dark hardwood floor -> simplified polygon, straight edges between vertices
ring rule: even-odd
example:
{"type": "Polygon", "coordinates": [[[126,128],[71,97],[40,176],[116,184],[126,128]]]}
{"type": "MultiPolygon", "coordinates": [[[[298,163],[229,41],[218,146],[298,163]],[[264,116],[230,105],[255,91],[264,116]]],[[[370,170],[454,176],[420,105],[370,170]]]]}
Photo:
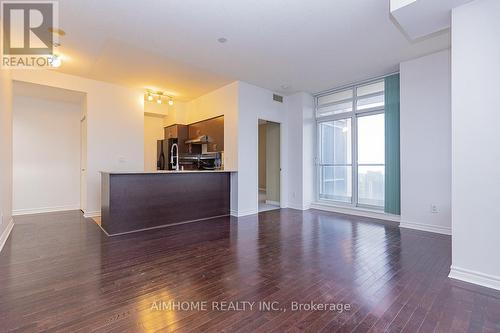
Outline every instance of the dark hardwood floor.
{"type": "Polygon", "coordinates": [[[368,332],[500,332],[500,292],[448,279],[450,261],[451,237],[396,228],[365,219],[317,211],[278,210],[243,218],[222,218],[121,236],[107,238],[92,220],[83,218],[79,211],[18,217],[12,233],[0,255],[0,331],[101,332],[166,332],[175,331],[278,332],[316,331],[368,332]],[[245,302],[279,301],[278,311],[223,311],[212,308],[212,302],[224,301],[245,302]],[[344,311],[291,311],[293,301],[301,303],[337,303],[344,311]],[[208,302],[207,311],[162,309],[164,305],[203,301],[208,302]]]}

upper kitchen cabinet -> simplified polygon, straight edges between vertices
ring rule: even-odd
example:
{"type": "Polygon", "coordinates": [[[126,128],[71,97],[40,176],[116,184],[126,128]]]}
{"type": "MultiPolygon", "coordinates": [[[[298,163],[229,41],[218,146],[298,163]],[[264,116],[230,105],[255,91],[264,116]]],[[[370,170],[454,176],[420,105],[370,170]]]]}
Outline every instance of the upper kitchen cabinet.
{"type": "Polygon", "coordinates": [[[176,124],[164,128],[164,131],[165,139],[174,138],[180,139],[179,140],[179,142],[184,142],[188,137],[188,126],[186,125],[182,125],[176,124]]]}
{"type": "Polygon", "coordinates": [[[188,126],[186,125],[182,125],[176,124],[164,128],[164,138],[167,139],[173,138],[178,139],[179,147],[179,153],[185,153],[187,152],[187,148],[185,144],[184,143],[188,138],[188,126]]]}
{"type": "Polygon", "coordinates": [[[224,151],[224,116],[221,116],[209,119],[208,119],[194,123],[188,125],[188,137],[191,139],[204,135],[209,137],[211,141],[208,145],[208,151],[215,152],[224,151]]]}

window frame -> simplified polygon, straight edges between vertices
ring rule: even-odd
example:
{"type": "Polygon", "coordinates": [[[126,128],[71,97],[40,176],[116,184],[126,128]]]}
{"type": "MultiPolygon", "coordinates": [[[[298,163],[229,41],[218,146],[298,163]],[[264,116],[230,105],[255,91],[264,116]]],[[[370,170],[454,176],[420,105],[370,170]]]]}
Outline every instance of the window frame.
{"type": "MultiPolygon", "coordinates": [[[[356,84],[346,86],[315,95],[315,116],[316,124],[315,129],[316,133],[315,156],[315,195],[316,201],[320,203],[331,204],[348,207],[356,207],[374,210],[383,210],[385,207],[362,204],[358,204],[358,185],[358,171],[359,167],[358,158],[358,118],[372,115],[385,114],[385,105],[371,108],[358,110],[358,100],[380,96],[385,96],[385,91],[368,94],[358,97],[357,93],[357,89],[368,85],[384,81],[385,76],[369,80],[356,84]],[[320,194],[321,184],[321,168],[330,164],[323,164],[321,160],[321,142],[320,144],[321,136],[319,129],[321,123],[347,119],[351,118],[351,131],[352,181],[351,203],[321,198],[320,194]],[[318,117],[318,109],[341,103],[349,102],[352,101],[352,111],[335,114],[322,117],[318,117]],[[340,100],[335,102],[318,105],[318,100],[322,97],[347,90],[352,90],[352,99],[348,99],[340,100]]],[[[377,164],[377,166],[385,166],[385,164],[377,164]]],[[[367,166],[372,164],[364,164],[361,166],[367,166]]]]}
{"type": "Polygon", "coordinates": [[[316,183],[316,199],[322,202],[334,202],[339,204],[352,206],[352,204],[354,189],[352,186],[352,180],[355,163],[355,158],[352,154],[353,152],[352,148],[353,142],[353,126],[352,118],[348,117],[342,117],[332,120],[325,120],[316,123],[317,140],[317,144],[316,148],[318,153],[316,160],[318,161],[316,169],[316,177],[318,181],[316,183]],[[351,163],[349,164],[335,163],[335,161],[332,163],[321,163],[321,156],[320,152],[321,146],[321,142],[320,144],[322,132],[319,128],[321,123],[330,122],[338,120],[344,120],[349,118],[351,121],[350,125],[351,127],[351,163]],[[321,180],[321,176],[322,170],[320,170],[323,166],[330,167],[351,167],[351,187],[353,192],[351,195],[351,203],[346,202],[337,200],[320,198],[320,190],[322,187],[321,180]]]}

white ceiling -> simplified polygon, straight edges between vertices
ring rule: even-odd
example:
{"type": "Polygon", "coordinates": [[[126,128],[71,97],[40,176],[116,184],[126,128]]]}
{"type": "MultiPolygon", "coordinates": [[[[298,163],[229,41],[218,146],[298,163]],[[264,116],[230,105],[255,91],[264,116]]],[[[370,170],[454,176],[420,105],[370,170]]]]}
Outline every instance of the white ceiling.
{"type": "Polygon", "coordinates": [[[388,0],[209,0],[112,0],[59,0],[60,26],[67,34],[62,40],[61,50],[70,57],[59,70],[64,72],[141,88],[163,89],[181,100],[189,100],[234,80],[241,80],[286,94],[298,91],[316,92],[398,70],[399,62],[450,47],[450,37],[448,32],[417,42],[410,42],[391,20],[388,0]],[[216,42],[219,37],[226,37],[229,41],[223,44],[216,42]]]}
{"type": "Polygon", "coordinates": [[[14,81],[13,86],[13,90],[14,96],[22,96],[39,98],[52,100],[75,104],[82,104],[85,97],[85,93],[64,89],[56,88],[48,86],[19,81],[14,81]]]}

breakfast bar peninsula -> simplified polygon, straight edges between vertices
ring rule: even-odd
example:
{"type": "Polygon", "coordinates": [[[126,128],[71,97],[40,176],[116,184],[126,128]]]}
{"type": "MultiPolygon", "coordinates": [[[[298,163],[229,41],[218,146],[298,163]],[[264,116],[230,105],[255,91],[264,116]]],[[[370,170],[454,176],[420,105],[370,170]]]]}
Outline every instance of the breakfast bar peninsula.
{"type": "Polygon", "coordinates": [[[222,170],[210,170],[174,171],[134,172],[101,172],[101,228],[110,236],[179,224],[228,215],[230,211],[230,180],[232,171],[222,170]]]}

